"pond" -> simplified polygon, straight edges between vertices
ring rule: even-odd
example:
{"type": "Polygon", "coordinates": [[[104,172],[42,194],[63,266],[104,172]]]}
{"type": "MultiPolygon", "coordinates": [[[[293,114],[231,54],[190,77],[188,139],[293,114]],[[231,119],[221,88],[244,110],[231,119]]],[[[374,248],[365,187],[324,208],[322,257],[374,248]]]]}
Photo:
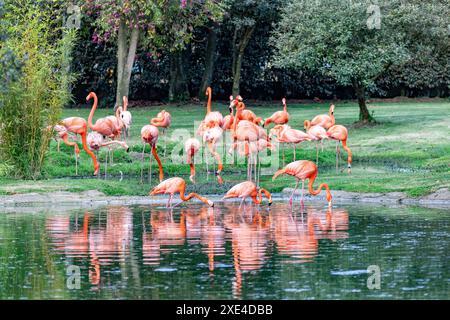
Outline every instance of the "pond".
{"type": "Polygon", "coordinates": [[[400,299],[449,299],[450,223],[450,211],[446,209],[430,209],[415,207],[390,207],[367,205],[342,205],[331,208],[307,204],[302,215],[296,207],[292,213],[286,203],[275,202],[269,212],[265,206],[259,209],[248,206],[239,211],[238,203],[218,203],[214,209],[194,203],[178,207],[171,212],[160,205],[142,206],[117,206],[67,212],[0,213],[0,299],[400,299]]]}

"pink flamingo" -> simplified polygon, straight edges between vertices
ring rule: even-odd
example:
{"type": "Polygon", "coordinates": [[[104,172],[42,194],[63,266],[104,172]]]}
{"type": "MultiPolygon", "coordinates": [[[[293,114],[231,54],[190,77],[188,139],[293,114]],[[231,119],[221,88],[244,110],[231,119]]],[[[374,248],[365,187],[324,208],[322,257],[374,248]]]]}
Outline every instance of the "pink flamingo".
{"type": "Polygon", "coordinates": [[[184,148],[185,152],[187,156],[187,163],[189,164],[190,168],[190,181],[195,184],[195,175],[196,175],[194,159],[195,154],[199,151],[200,147],[200,142],[195,138],[191,138],[187,140],[186,140],[184,148]]]}
{"type": "MultiPolygon", "coordinates": [[[[159,180],[162,181],[164,177],[163,171],[162,164],[158,156],[156,149],[156,145],[158,138],[159,134],[157,126],[152,125],[145,125],[141,130],[141,139],[144,143],[142,154],[142,164],[144,161],[145,148],[146,144],[150,144],[151,151],[158,164],[159,168],[159,180]]],[[[151,174],[152,176],[151,169],[152,161],[150,156],[149,175],[149,180],[151,184],[151,174]]],[[[141,166],[141,183],[143,180],[143,166],[141,166]]]]}

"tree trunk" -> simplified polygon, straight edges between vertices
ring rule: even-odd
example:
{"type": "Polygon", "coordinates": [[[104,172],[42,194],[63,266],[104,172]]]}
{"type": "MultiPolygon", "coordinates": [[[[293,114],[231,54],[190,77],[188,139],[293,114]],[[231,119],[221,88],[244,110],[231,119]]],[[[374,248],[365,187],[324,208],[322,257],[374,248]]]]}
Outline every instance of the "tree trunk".
{"type": "Polygon", "coordinates": [[[139,29],[135,29],[129,30],[124,21],[121,21],[119,26],[118,39],[118,54],[117,56],[118,60],[117,75],[117,79],[116,102],[115,107],[122,105],[123,96],[129,96],[129,89],[132,70],[134,63],[137,48],[139,37],[139,29]]]}
{"type": "Polygon", "coordinates": [[[255,25],[250,27],[244,27],[240,36],[239,33],[240,29],[235,29],[233,40],[233,54],[232,69],[233,81],[232,92],[233,96],[238,95],[240,90],[241,68],[245,50],[252,35],[255,29],[255,25]]]}
{"type": "Polygon", "coordinates": [[[203,74],[198,96],[202,101],[205,97],[206,88],[211,85],[214,68],[216,58],[217,36],[215,29],[211,27],[208,32],[206,52],[205,53],[205,69],[203,74]]]}
{"type": "Polygon", "coordinates": [[[359,110],[360,108],[359,120],[364,123],[368,123],[373,121],[374,120],[372,116],[370,114],[366,104],[365,89],[365,88],[361,83],[355,82],[353,83],[354,89],[358,100],[359,110]]]}
{"type": "Polygon", "coordinates": [[[169,92],[169,101],[172,102],[177,101],[181,101],[185,100],[189,98],[189,91],[187,83],[186,78],[183,61],[184,60],[184,56],[183,52],[173,52],[170,58],[170,69],[169,92]]]}

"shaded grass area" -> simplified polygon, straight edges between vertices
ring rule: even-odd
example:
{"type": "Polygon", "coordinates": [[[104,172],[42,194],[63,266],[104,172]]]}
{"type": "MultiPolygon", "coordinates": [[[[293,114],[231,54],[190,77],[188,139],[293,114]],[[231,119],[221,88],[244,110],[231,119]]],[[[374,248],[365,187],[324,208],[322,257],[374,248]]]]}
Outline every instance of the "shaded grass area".
{"type": "MultiPolygon", "coordinates": [[[[416,197],[424,195],[443,187],[450,187],[450,141],[449,137],[450,119],[448,115],[450,108],[449,100],[437,100],[426,102],[409,101],[405,102],[378,102],[369,106],[378,123],[372,126],[360,127],[353,125],[358,119],[358,106],[352,102],[340,102],[336,104],[336,122],[348,127],[350,133],[348,143],[353,152],[353,168],[351,176],[344,172],[335,173],[335,142],[324,143],[324,151],[319,153],[319,174],[317,182],[327,182],[332,189],[356,192],[406,192],[409,196],[416,197]]],[[[24,181],[5,178],[0,178],[0,194],[9,194],[31,192],[69,191],[76,192],[95,189],[109,195],[146,195],[157,182],[157,168],[154,160],[152,184],[149,184],[147,175],[148,157],[144,165],[144,183],[140,182],[142,144],[140,140],[140,130],[162,108],[172,113],[172,125],[167,134],[167,157],[162,159],[166,177],[181,176],[188,180],[189,168],[186,164],[174,164],[170,155],[172,149],[180,148],[180,141],[187,138],[186,133],[193,135],[198,123],[204,116],[205,108],[201,105],[168,105],[157,107],[132,109],[133,123],[129,140],[130,153],[117,148],[114,153],[114,165],[108,167],[108,179],[92,178],[92,161],[82,150],[79,162],[79,175],[75,180],[75,161],[73,149],[61,144],[61,152],[56,151],[56,142],[52,141],[42,180],[35,181],[24,181]]],[[[189,184],[188,191],[193,190],[202,193],[224,193],[229,187],[246,179],[246,164],[230,165],[225,164],[223,175],[224,184],[219,186],[213,174],[205,175],[206,164],[197,165],[197,185],[189,184]]],[[[288,104],[291,126],[298,129],[303,129],[303,121],[328,111],[328,104],[288,104]]],[[[275,182],[271,182],[271,175],[261,177],[261,185],[274,192],[280,191],[295,184],[295,179],[291,177],[279,177],[275,182]]],[[[247,103],[247,108],[252,109],[258,116],[267,117],[281,108],[281,104],[261,104],[247,103]]],[[[315,143],[301,143],[297,148],[297,160],[302,159],[315,160],[316,154],[315,143]]],[[[87,118],[90,109],[66,109],[63,117],[76,116],[87,118]]],[[[214,103],[213,108],[227,114],[227,104],[214,103]]],[[[286,164],[293,160],[293,152],[289,146],[285,150],[286,164]]],[[[160,140],[158,144],[158,154],[163,155],[164,137],[160,131],[160,140]]],[[[96,111],[95,119],[112,113],[111,109],[96,111]]],[[[103,164],[106,158],[106,151],[100,151],[99,160],[102,164],[101,174],[103,174],[103,164]]],[[[346,152],[342,151],[343,160],[346,161],[346,152]]],[[[146,150],[147,158],[150,151],[148,145],[146,150]]],[[[209,166],[212,171],[211,160],[209,166]]]]}

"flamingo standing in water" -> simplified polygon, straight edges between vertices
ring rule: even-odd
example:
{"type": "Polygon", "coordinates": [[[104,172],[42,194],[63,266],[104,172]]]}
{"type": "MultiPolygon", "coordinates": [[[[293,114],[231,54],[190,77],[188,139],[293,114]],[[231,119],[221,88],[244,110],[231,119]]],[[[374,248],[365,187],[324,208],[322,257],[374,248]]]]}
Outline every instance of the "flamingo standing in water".
{"type": "Polygon", "coordinates": [[[76,174],[78,174],[78,158],[80,152],[78,145],[74,142],[68,140],[68,133],[70,132],[81,136],[82,140],[82,144],[83,148],[88,155],[92,158],[94,166],[94,177],[98,174],[99,169],[99,165],[95,156],[93,152],[88,148],[87,141],[87,122],[83,118],[77,117],[70,117],[62,120],[59,124],[54,126],[53,129],[57,132],[59,137],[64,141],[64,143],[70,146],[73,146],[75,151],[76,165],[76,174]]]}
{"type": "Polygon", "coordinates": [[[348,134],[347,128],[341,125],[335,125],[331,127],[330,127],[327,132],[327,136],[331,139],[336,140],[336,172],[338,172],[338,158],[340,158],[340,152],[339,143],[342,142],[343,149],[344,148],[347,152],[348,156],[347,160],[348,164],[348,173],[351,173],[352,153],[351,149],[347,146],[347,142],[348,134]]]}
{"type": "MultiPolygon", "coordinates": [[[[157,126],[152,125],[145,125],[141,130],[141,139],[144,144],[142,154],[142,164],[144,161],[144,156],[146,143],[150,145],[151,151],[158,164],[159,168],[159,180],[162,181],[164,177],[162,165],[157,153],[156,149],[156,145],[158,138],[159,134],[157,126]]],[[[150,156],[149,175],[149,180],[151,184],[151,168],[152,162],[150,156]]],[[[141,166],[141,183],[143,180],[143,166],[141,166]]]]}
{"type": "Polygon", "coordinates": [[[163,181],[152,190],[149,195],[169,194],[169,198],[166,207],[170,207],[173,208],[183,202],[188,201],[194,197],[198,198],[199,200],[212,207],[214,206],[214,203],[208,199],[199,195],[195,193],[191,193],[186,196],[185,195],[186,184],[183,178],[178,177],[174,177],[163,181]],[[179,193],[180,195],[181,202],[171,207],[171,202],[175,193],[179,193]]]}
{"type": "Polygon", "coordinates": [[[195,184],[195,175],[196,175],[194,159],[195,154],[199,151],[200,147],[200,142],[195,138],[189,138],[185,143],[184,149],[187,156],[187,163],[189,164],[190,168],[190,181],[195,184]]]}
{"type": "Polygon", "coordinates": [[[272,205],[272,198],[270,192],[263,188],[258,189],[255,183],[251,181],[245,181],[232,187],[226,194],[222,199],[222,200],[230,198],[241,198],[239,209],[241,207],[247,197],[251,197],[253,203],[258,204],[262,203],[262,194],[263,192],[268,200],[268,206],[272,205]]]}
{"type": "MultiPolygon", "coordinates": [[[[103,147],[108,147],[113,144],[117,144],[123,148],[128,152],[129,151],[129,147],[128,146],[125,142],[116,140],[104,141],[104,136],[99,133],[94,131],[89,133],[87,139],[87,143],[92,150],[98,151],[103,147]]],[[[107,156],[105,163],[105,179],[107,176],[107,170],[108,158],[107,156]]]]}
{"type": "MultiPolygon", "coordinates": [[[[277,125],[270,130],[270,136],[274,135],[279,143],[287,143],[292,145],[293,149],[294,157],[294,162],[296,159],[296,145],[304,141],[310,141],[311,137],[306,133],[300,130],[293,129],[288,125],[277,125]]],[[[283,166],[284,164],[284,156],[283,158],[283,166]]]]}
{"type": "Polygon", "coordinates": [[[273,175],[272,181],[274,181],[279,175],[283,174],[287,174],[293,176],[298,180],[293,191],[289,199],[289,202],[292,207],[293,198],[294,194],[298,187],[300,181],[302,181],[301,202],[302,208],[304,204],[303,198],[304,194],[304,184],[306,179],[309,179],[308,189],[310,194],[314,196],[318,195],[323,187],[326,189],[326,198],[330,207],[332,204],[332,196],[329,189],[328,185],[324,183],[320,184],[316,190],[313,189],[313,185],[318,173],[317,166],[313,162],[306,160],[300,160],[289,163],[286,167],[279,170],[273,175]]]}
{"type": "Polygon", "coordinates": [[[329,113],[328,115],[324,114],[315,116],[311,121],[311,126],[319,125],[320,126],[326,129],[328,129],[335,124],[335,120],[334,113],[335,105],[331,104],[329,109],[329,113]]]}
{"type": "Polygon", "coordinates": [[[311,121],[305,119],[304,124],[304,128],[311,138],[311,140],[316,141],[316,164],[318,164],[318,141],[320,141],[322,146],[322,152],[323,150],[323,140],[328,138],[325,128],[319,125],[315,125],[313,126],[311,125],[311,121]]]}
{"type": "Polygon", "coordinates": [[[289,119],[289,114],[287,111],[286,99],[284,97],[282,100],[283,105],[283,109],[282,111],[278,111],[272,114],[272,116],[268,118],[264,121],[263,127],[265,127],[271,123],[273,123],[276,125],[282,125],[288,123],[289,119]]]}
{"type": "Polygon", "coordinates": [[[166,130],[170,127],[171,123],[171,114],[165,110],[163,110],[159,112],[155,118],[152,118],[150,122],[153,126],[162,128],[164,139],[164,152],[163,156],[165,159],[166,153],[167,139],[166,134],[166,130]]]}

